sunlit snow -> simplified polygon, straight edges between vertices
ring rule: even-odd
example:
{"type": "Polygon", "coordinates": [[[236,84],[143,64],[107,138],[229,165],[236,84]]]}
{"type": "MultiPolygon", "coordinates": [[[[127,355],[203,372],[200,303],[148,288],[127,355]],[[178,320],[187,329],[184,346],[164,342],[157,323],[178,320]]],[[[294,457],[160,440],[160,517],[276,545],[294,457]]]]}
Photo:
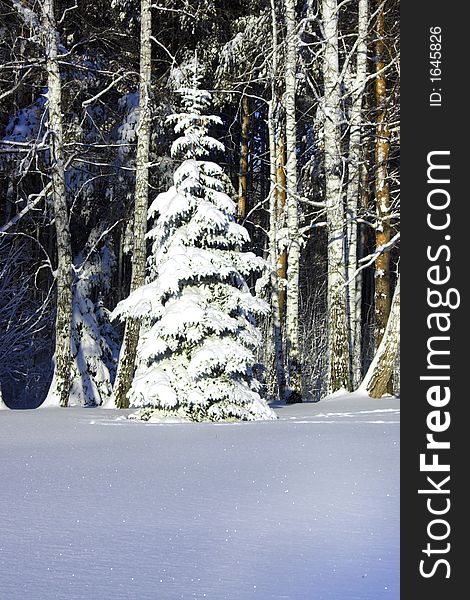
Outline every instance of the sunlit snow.
{"type": "Polygon", "coordinates": [[[0,507],[0,598],[7,600],[173,600],[180,599],[241,600],[255,598],[263,600],[365,600],[398,599],[399,491],[399,401],[394,399],[371,400],[360,396],[339,397],[276,409],[280,420],[248,423],[145,423],[126,420],[127,411],[76,408],[35,411],[0,411],[0,437],[2,500],[0,507]]]}

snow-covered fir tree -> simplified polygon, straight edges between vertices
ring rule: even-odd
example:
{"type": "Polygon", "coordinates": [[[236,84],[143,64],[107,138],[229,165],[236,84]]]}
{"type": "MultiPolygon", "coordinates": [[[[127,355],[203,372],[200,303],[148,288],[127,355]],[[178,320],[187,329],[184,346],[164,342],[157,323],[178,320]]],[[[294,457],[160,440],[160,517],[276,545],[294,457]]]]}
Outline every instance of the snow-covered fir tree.
{"type": "MultiPolygon", "coordinates": [[[[72,355],[71,374],[71,388],[69,398],[69,405],[99,406],[105,403],[111,395],[119,350],[118,337],[110,321],[110,313],[104,306],[100,296],[100,291],[109,292],[111,272],[115,260],[113,254],[107,245],[104,245],[100,252],[90,252],[90,257],[82,254],[75,260],[78,264],[77,275],[73,291],[71,351],[72,355]]],[[[86,248],[94,242],[94,237],[100,232],[94,229],[86,248]]]]}
{"type": "Polygon", "coordinates": [[[223,144],[209,135],[209,126],[222,123],[218,117],[204,114],[210,104],[211,94],[200,89],[195,65],[190,87],[180,89],[184,111],[170,116],[169,121],[175,123],[175,132],[181,136],[172,144],[171,155],[183,161],[174,173],[174,183],[169,190],[159,195],[149,208],[148,218],[155,223],[147,235],[152,243],[147,282],[118,305],[113,314],[121,318],[136,317],[142,321],[135,376],[129,393],[130,406],[142,408],[136,415],[143,419],[173,416],[196,421],[231,419],[252,420],[277,418],[261,395],[261,385],[255,374],[255,352],[261,341],[261,336],[255,324],[254,315],[269,311],[266,303],[252,295],[245,278],[266,267],[264,261],[250,252],[242,252],[242,245],[250,239],[246,229],[235,222],[236,205],[230,196],[233,192],[228,179],[219,165],[207,160],[212,152],[225,150],[223,144]]]}

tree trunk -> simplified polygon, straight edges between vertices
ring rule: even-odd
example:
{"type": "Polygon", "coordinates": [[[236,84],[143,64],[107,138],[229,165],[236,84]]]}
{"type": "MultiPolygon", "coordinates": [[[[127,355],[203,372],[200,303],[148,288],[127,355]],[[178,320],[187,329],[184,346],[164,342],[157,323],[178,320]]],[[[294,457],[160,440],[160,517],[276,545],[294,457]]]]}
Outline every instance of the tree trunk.
{"type": "Polygon", "coordinates": [[[285,400],[286,377],[285,379],[282,333],[280,300],[279,279],[279,275],[277,271],[277,234],[278,226],[276,204],[277,197],[276,190],[276,135],[275,123],[273,113],[273,98],[269,104],[268,121],[270,156],[270,179],[271,185],[269,199],[270,212],[269,243],[270,267],[271,271],[270,284],[271,293],[272,325],[274,364],[276,375],[278,391],[278,396],[281,401],[285,400]]]}
{"type": "Polygon", "coordinates": [[[398,279],[394,295],[388,322],[383,335],[378,349],[359,390],[367,392],[370,397],[375,398],[379,398],[386,394],[390,391],[389,384],[396,366],[399,352],[400,336],[400,280],[398,279]]]}
{"type": "MultiPolygon", "coordinates": [[[[353,335],[356,342],[356,354],[352,356],[353,372],[353,388],[357,387],[362,380],[364,354],[363,351],[363,329],[362,325],[363,315],[362,303],[364,298],[367,281],[364,276],[364,271],[362,270],[357,274],[356,281],[356,289],[361,291],[356,296],[355,306],[349,309],[354,310],[355,316],[353,321],[354,327],[353,335]]],[[[360,178],[359,203],[361,211],[367,212],[369,204],[370,187],[369,180],[369,139],[363,141],[361,150],[362,156],[360,167],[360,178]]],[[[368,247],[368,238],[369,228],[364,223],[358,223],[358,252],[357,256],[358,260],[364,257],[366,248],[368,247]]]]}
{"type": "MultiPolygon", "coordinates": [[[[357,269],[358,231],[357,217],[358,211],[360,173],[362,154],[362,109],[367,73],[367,45],[368,23],[368,0],[359,0],[358,30],[356,75],[352,97],[350,124],[347,201],[347,281],[353,276],[357,269]]],[[[351,355],[351,375],[353,387],[359,385],[361,377],[361,342],[360,311],[362,291],[361,280],[357,275],[347,286],[348,299],[350,351],[351,355]]]]}
{"type": "Polygon", "coordinates": [[[48,78],[48,131],[51,167],[52,191],[57,249],[57,270],[56,274],[57,296],[57,305],[55,331],[55,368],[52,382],[44,405],[67,407],[71,382],[71,342],[72,320],[72,260],[70,227],[65,185],[65,169],[64,165],[61,97],[61,84],[57,48],[57,34],[55,24],[53,0],[43,0],[42,7],[44,40],[48,78]]]}
{"type": "Polygon", "coordinates": [[[336,0],[322,0],[323,25],[325,40],[325,53],[323,65],[325,114],[324,129],[325,161],[325,177],[326,185],[325,194],[328,240],[327,322],[328,348],[328,382],[327,389],[329,393],[342,389],[350,390],[350,366],[348,332],[348,317],[344,257],[345,259],[345,222],[343,206],[342,189],[343,168],[341,156],[340,127],[340,91],[338,51],[337,4],[336,0]]]}
{"type": "MultiPolygon", "coordinates": [[[[276,139],[276,196],[276,207],[278,227],[283,227],[285,219],[286,199],[286,172],[285,167],[286,163],[285,150],[285,137],[282,128],[278,128],[276,139]]],[[[285,316],[287,271],[287,251],[285,247],[279,250],[279,256],[277,264],[277,270],[280,281],[279,294],[279,308],[281,323],[285,316]]],[[[275,115],[281,111],[275,111],[275,115]]]]}
{"type": "MultiPolygon", "coordinates": [[[[131,292],[145,283],[146,251],[146,244],[145,237],[147,226],[149,155],[151,124],[150,98],[151,86],[151,0],[141,0],[141,45],[140,50],[139,123],[137,133],[136,177],[134,216],[133,230],[134,234],[132,260],[131,292]]],[[[130,405],[127,395],[130,388],[134,374],[137,349],[140,327],[140,320],[129,318],[126,322],[123,342],[120,354],[112,398],[106,407],[126,408],[130,405]]]]}
{"type": "Polygon", "coordinates": [[[286,124],[286,156],[287,224],[289,240],[288,255],[286,323],[288,374],[288,387],[286,395],[287,403],[302,402],[302,392],[301,369],[299,342],[299,285],[300,243],[298,227],[297,170],[296,143],[296,116],[295,112],[296,74],[297,45],[295,5],[295,0],[285,0],[286,34],[285,104],[286,124]]]}
{"type": "MultiPolygon", "coordinates": [[[[277,94],[276,85],[278,70],[278,37],[275,0],[271,0],[272,38],[273,51],[271,81],[271,100],[268,107],[268,127],[270,166],[269,219],[269,258],[271,273],[270,281],[272,318],[273,360],[277,383],[278,397],[281,401],[285,401],[286,376],[285,376],[282,331],[282,315],[281,298],[283,290],[279,287],[280,274],[278,270],[278,247],[277,240],[279,225],[279,212],[278,208],[279,190],[277,171],[277,137],[283,138],[281,129],[276,121],[276,117],[280,107],[277,94]]],[[[285,200],[285,180],[283,194],[285,200]]]]}
{"type": "MultiPolygon", "coordinates": [[[[388,180],[388,160],[390,145],[390,133],[387,120],[387,90],[385,73],[380,73],[385,67],[385,53],[386,49],[384,41],[385,31],[385,0],[379,6],[376,22],[376,70],[378,74],[375,81],[375,89],[376,103],[378,111],[375,156],[376,169],[375,174],[375,193],[377,209],[376,238],[376,246],[379,247],[389,242],[391,238],[390,221],[390,198],[388,180]]],[[[375,344],[378,349],[387,324],[390,311],[390,252],[384,252],[378,257],[375,267],[375,344]]]]}
{"type": "Polygon", "coordinates": [[[250,104],[249,97],[243,94],[241,105],[241,130],[240,153],[239,191],[238,206],[238,216],[240,220],[243,220],[246,215],[247,205],[247,191],[248,169],[249,143],[250,111],[250,104]]]}

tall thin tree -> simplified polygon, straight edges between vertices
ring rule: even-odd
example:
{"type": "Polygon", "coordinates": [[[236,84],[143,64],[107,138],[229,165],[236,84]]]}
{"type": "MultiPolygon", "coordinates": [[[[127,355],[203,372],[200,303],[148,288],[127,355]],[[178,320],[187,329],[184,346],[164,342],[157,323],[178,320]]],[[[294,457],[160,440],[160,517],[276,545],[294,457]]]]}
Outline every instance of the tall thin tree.
{"type": "Polygon", "coordinates": [[[289,241],[288,252],[286,326],[288,377],[288,386],[286,392],[286,403],[302,402],[302,388],[301,365],[299,342],[299,281],[300,259],[300,241],[298,221],[297,157],[296,152],[296,72],[298,47],[297,40],[297,26],[294,0],[285,0],[286,33],[285,90],[284,98],[286,121],[286,178],[287,200],[287,224],[289,241]]]}
{"type": "Polygon", "coordinates": [[[247,204],[248,163],[249,155],[249,141],[250,119],[250,99],[245,93],[242,98],[240,110],[241,116],[240,162],[239,182],[238,205],[238,216],[241,221],[246,216],[247,204]]]}
{"type": "Polygon", "coordinates": [[[46,58],[47,80],[48,133],[52,189],[51,193],[53,203],[57,253],[57,268],[56,273],[57,301],[55,335],[55,366],[53,378],[44,406],[53,405],[67,406],[71,382],[71,349],[72,311],[72,259],[69,214],[66,196],[63,142],[61,78],[58,59],[58,43],[53,0],[44,0],[41,4],[44,46],[46,58]]]}
{"type": "MultiPolygon", "coordinates": [[[[272,353],[277,385],[278,396],[280,400],[285,400],[286,380],[285,375],[282,327],[283,311],[285,291],[279,284],[281,278],[285,279],[285,270],[281,271],[278,259],[278,245],[277,241],[280,218],[280,202],[282,212],[285,206],[285,179],[282,189],[282,195],[284,202],[280,201],[281,195],[278,174],[278,157],[277,153],[278,145],[278,138],[284,139],[284,135],[275,118],[280,109],[280,104],[277,87],[277,81],[279,65],[277,15],[275,0],[271,0],[271,27],[273,51],[272,50],[271,97],[268,107],[268,128],[270,168],[269,217],[269,241],[271,304],[272,332],[272,353]]],[[[283,249],[281,256],[286,254],[283,249]]]]}
{"type": "MultiPolygon", "coordinates": [[[[145,237],[147,225],[148,189],[149,167],[149,154],[151,127],[151,32],[152,27],[151,0],[141,0],[140,76],[139,95],[139,123],[137,131],[136,176],[133,233],[131,289],[133,291],[145,283],[146,251],[145,237]]],[[[112,397],[106,407],[126,408],[130,405],[127,395],[131,385],[135,368],[135,363],[140,327],[140,320],[129,316],[126,322],[124,335],[112,397]]]]}
{"type": "MultiPolygon", "coordinates": [[[[385,12],[386,0],[379,0],[375,31],[376,39],[375,45],[376,65],[375,94],[377,113],[375,156],[375,194],[377,211],[376,232],[376,248],[386,245],[391,240],[390,213],[391,204],[388,177],[388,162],[390,147],[390,131],[388,123],[387,96],[387,79],[385,69],[386,64],[385,23],[385,12]]],[[[375,310],[375,347],[379,347],[387,325],[391,303],[390,276],[390,252],[384,252],[378,257],[375,267],[375,292],[374,296],[375,310]]]]}
{"type": "Polygon", "coordinates": [[[336,0],[322,0],[322,17],[325,47],[323,65],[324,91],[324,138],[325,196],[328,238],[327,324],[328,348],[328,392],[334,392],[340,389],[350,389],[350,366],[349,355],[347,298],[345,282],[345,218],[343,206],[343,169],[341,149],[340,126],[340,79],[338,45],[338,6],[336,0]]]}
{"type": "MultiPolygon", "coordinates": [[[[286,164],[285,133],[284,129],[281,125],[283,121],[280,104],[277,104],[274,114],[274,118],[280,120],[277,124],[276,147],[275,146],[276,156],[276,205],[278,226],[283,228],[285,222],[286,202],[286,164]]],[[[280,282],[279,291],[279,308],[281,320],[285,317],[286,297],[287,265],[287,251],[285,247],[280,248],[278,253],[277,270],[280,282]]]]}
{"type": "Polygon", "coordinates": [[[361,378],[361,311],[362,297],[361,288],[362,278],[354,277],[357,267],[358,237],[358,224],[357,220],[358,212],[360,175],[363,158],[362,143],[362,131],[363,125],[362,112],[367,73],[367,40],[369,19],[368,0],[358,0],[358,34],[356,46],[356,73],[352,97],[350,124],[348,167],[348,179],[346,208],[347,242],[348,294],[349,328],[352,374],[353,385],[358,385],[361,378]]]}

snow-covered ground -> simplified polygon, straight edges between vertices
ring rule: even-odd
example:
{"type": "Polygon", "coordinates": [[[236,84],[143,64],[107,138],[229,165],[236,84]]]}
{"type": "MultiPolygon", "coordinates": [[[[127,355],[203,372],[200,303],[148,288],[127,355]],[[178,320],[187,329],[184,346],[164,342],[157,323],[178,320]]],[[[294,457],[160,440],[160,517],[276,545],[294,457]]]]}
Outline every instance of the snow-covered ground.
{"type": "Polygon", "coordinates": [[[372,600],[399,599],[399,400],[393,399],[372,400],[358,396],[328,398],[318,403],[275,408],[280,420],[254,423],[192,424],[144,424],[124,420],[122,411],[77,408],[0,412],[0,600],[148,600],[201,599],[214,600],[274,599],[305,600],[372,600]]]}

